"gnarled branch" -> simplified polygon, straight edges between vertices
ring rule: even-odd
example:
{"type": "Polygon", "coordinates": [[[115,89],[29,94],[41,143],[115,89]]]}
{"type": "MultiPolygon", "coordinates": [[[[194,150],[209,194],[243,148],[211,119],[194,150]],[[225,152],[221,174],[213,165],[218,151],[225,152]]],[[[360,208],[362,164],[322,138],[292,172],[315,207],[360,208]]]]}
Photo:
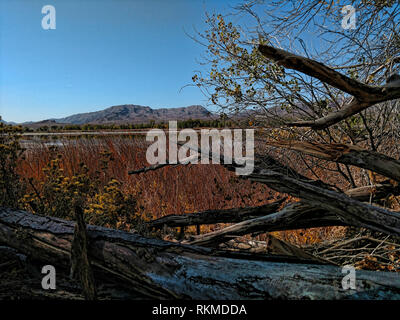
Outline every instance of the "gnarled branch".
{"type": "Polygon", "coordinates": [[[272,141],[267,144],[275,146],[285,148],[301,152],[322,159],[360,167],[365,169],[370,170],[395,180],[400,181],[400,161],[377,152],[367,150],[357,146],[344,144],[324,144],[299,141],[272,141]]]}
{"type": "Polygon", "coordinates": [[[204,246],[214,245],[228,241],[234,236],[240,236],[261,231],[266,232],[295,229],[327,226],[340,225],[345,225],[344,222],[337,218],[337,216],[324,209],[314,208],[304,203],[299,202],[288,205],[280,211],[260,217],[241,222],[217,231],[194,237],[189,243],[204,246]]]}
{"type": "Polygon", "coordinates": [[[324,189],[306,182],[294,179],[283,174],[275,172],[271,170],[260,170],[246,177],[251,180],[267,184],[270,187],[280,192],[287,193],[291,195],[302,199],[308,204],[312,206],[323,208],[333,214],[337,215],[340,220],[347,224],[356,226],[365,227],[377,231],[396,236],[400,236],[400,213],[391,211],[364,203],[351,198],[344,194],[329,190],[324,189]]]}
{"type": "Polygon", "coordinates": [[[266,215],[277,211],[285,199],[282,199],[262,206],[254,207],[237,208],[221,210],[208,210],[200,212],[178,215],[170,215],[148,222],[148,227],[161,228],[165,225],[171,227],[180,227],[194,225],[199,225],[221,223],[230,223],[239,222],[257,217],[266,215]]]}
{"type": "Polygon", "coordinates": [[[295,126],[306,126],[315,129],[323,129],[328,127],[369,107],[378,103],[400,98],[400,86],[371,86],[350,78],[321,63],[311,59],[299,56],[281,49],[266,45],[259,45],[258,50],[266,57],[273,60],[284,67],[298,71],[310,76],[352,95],[354,97],[351,102],[338,111],[330,113],[326,116],[314,121],[301,121],[288,124],[295,126]]]}

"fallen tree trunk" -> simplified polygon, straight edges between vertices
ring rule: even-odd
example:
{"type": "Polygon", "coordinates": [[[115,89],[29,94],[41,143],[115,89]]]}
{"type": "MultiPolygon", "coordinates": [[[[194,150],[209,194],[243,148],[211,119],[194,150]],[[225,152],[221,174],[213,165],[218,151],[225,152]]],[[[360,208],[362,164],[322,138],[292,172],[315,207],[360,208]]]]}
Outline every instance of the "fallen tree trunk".
{"type": "MultiPolygon", "coordinates": [[[[332,187],[321,181],[314,181],[308,178],[302,179],[296,176],[296,172],[292,172],[287,166],[288,172],[282,172],[283,166],[270,156],[265,157],[261,157],[256,161],[253,173],[241,177],[257,182],[263,183],[275,190],[305,200],[310,207],[324,209],[337,217],[336,221],[340,220],[342,224],[368,228],[377,231],[398,237],[400,234],[400,213],[391,211],[364,203],[352,198],[345,194],[334,191],[332,187]],[[276,166],[278,171],[263,168],[268,167],[270,163],[274,169],[276,166]]],[[[232,171],[238,166],[235,162],[231,164],[222,163],[227,169],[232,171]]],[[[200,153],[202,152],[199,148],[192,148],[200,153]]],[[[297,228],[307,228],[311,226],[299,227],[297,228]]]]}
{"type": "MultiPolygon", "coordinates": [[[[183,227],[195,225],[202,225],[220,223],[236,223],[244,221],[247,223],[252,219],[265,216],[265,231],[262,225],[259,225],[259,230],[251,231],[247,233],[262,231],[268,232],[273,231],[315,227],[330,226],[341,226],[346,224],[334,215],[325,210],[317,208],[313,208],[304,204],[296,210],[303,211],[303,215],[297,217],[296,221],[290,224],[280,223],[269,224],[270,215],[276,212],[284,201],[282,199],[275,202],[261,206],[255,207],[249,207],[220,210],[207,210],[202,212],[198,212],[179,215],[174,214],[165,216],[152,221],[148,222],[147,226],[159,229],[165,226],[172,227],[183,227]]],[[[398,194],[399,188],[387,183],[385,184],[379,184],[372,186],[365,186],[347,190],[345,194],[359,201],[368,201],[385,198],[389,194],[398,194]]]]}
{"type": "Polygon", "coordinates": [[[362,227],[392,235],[398,237],[400,234],[400,213],[391,211],[355,200],[346,195],[331,190],[327,190],[303,181],[297,180],[280,173],[275,172],[271,170],[266,170],[260,169],[245,177],[251,180],[267,184],[268,186],[277,191],[289,194],[298,198],[304,199],[307,204],[313,207],[322,208],[335,215],[345,224],[362,227]]]}
{"type": "Polygon", "coordinates": [[[298,202],[288,205],[280,211],[275,213],[245,221],[235,224],[220,230],[193,237],[188,243],[203,246],[209,246],[214,245],[228,241],[234,236],[240,236],[261,231],[265,232],[269,232],[285,230],[328,226],[339,225],[346,225],[344,222],[337,218],[337,216],[324,209],[310,207],[309,205],[298,202]]]}
{"type": "MultiPolygon", "coordinates": [[[[138,291],[143,297],[165,299],[185,298],[202,299],[373,299],[400,299],[400,285],[399,276],[394,273],[363,271],[357,271],[357,290],[343,290],[341,284],[343,275],[340,268],[329,265],[291,263],[228,258],[220,255],[214,249],[183,245],[147,238],[134,234],[100,227],[88,226],[89,245],[88,249],[95,276],[98,269],[115,276],[138,291]]],[[[74,226],[73,222],[2,208],[0,212],[0,241],[17,250],[46,264],[68,266],[70,249],[74,226]]]]}
{"type": "Polygon", "coordinates": [[[400,195],[400,186],[394,186],[390,183],[379,183],[374,185],[366,186],[359,187],[347,190],[345,194],[351,197],[360,201],[367,202],[377,202],[375,201],[388,198],[388,196],[392,195],[396,196],[400,195]]]}
{"type": "Polygon", "coordinates": [[[201,212],[178,215],[168,215],[149,222],[147,226],[155,228],[161,228],[165,225],[171,227],[181,227],[195,225],[200,225],[222,223],[233,223],[255,218],[276,212],[284,201],[284,198],[275,202],[267,204],[262,206],[254,207],[237,208],[221,210],[208,210],[201,212]]]}

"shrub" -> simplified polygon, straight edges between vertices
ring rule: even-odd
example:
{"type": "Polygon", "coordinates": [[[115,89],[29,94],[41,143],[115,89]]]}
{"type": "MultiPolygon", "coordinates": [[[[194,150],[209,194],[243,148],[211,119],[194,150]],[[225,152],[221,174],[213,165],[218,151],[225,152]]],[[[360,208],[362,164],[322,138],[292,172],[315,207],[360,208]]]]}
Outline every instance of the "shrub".
{"type": "Polygon", "coordinates": [[[41,192],[35,187],[32,178],[30,181],[33,191],[22,198],[21,202],[24,208],[40,214],[52,216],[67,219],[73,219],[74,215],[73,208],[77,205],[84,206],[88,198],[95,193],[96,186],[90,179],[88,175],[88,167],[81,162],[78,174],[68,177],[64,175],[64,171],[60,165],[61,155],[57,155],[57,158],[52,158],[48,164],[42,169],[45,174],[45,180],[40,185],[41,192]]]}
{"type": "Polygon", "coordinates": [[[24,150],[20,145],[19,140],[21,135],[22,129],[21,127],[6,125],[0,122],[0,206],[15,208],[18,208],[18,200],[23,195],[24,187],[20,180],[17,170],[18,159],[20,158],[24,150]]]}
{"type": "Polygon", "coordinates": [[[136,202],[135,198],[130,194],[125,194],[120,190],[121,183],[114,179],[112,179],[104,188],[102,192],[98,193],[91,199],[85,212],[86,218],[88,223],[98,225],[102,225],[107,227],[128,230],[132,228],[138,231],[139,227],[142,230],[144,217],[135,214],[136,202]]]}
{"type": "Polygon", "coordinates": [[[105,178],[104,174],[108,167],[109,162],[113,160],[112,154],[108,151],[104,151],[100,152],[101,171],[96,170],[94,176],[90,177],[88,168],[84,163],[80,163],[77,173],[67,177],[62,166],[62,154],[56,154],[56,149],[50,149],[50,159],[47,165],[42,168],[44,175],[44,179],[37,188],[32,178],[29,181],[32,191],[24,196],[20,201],[22,207],[35,213],[67,219],[74,220],[74,209],[77,204],[84,209],[86,223],[127,230],[133,229],[140,232],[145,232],[146,230],[144,222],[145,218],[136,212],[136,201],[133,195],[124,193],[118,180],[111,178],[102,186],[105,178]]]}

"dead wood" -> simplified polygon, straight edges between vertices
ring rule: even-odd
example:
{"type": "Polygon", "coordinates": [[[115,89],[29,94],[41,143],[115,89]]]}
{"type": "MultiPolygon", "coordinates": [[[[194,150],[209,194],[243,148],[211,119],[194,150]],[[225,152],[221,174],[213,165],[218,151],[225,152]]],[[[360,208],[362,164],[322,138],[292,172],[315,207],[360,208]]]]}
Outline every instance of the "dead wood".
{"type": "Polygon", "coordinates": [[[362,83],[354,79],[348,77],[321,63],[311,59],[299,56],[281,49],[266,45],[259,45],[258,49],[265,57],[272,60],[286,68],[292,69],[303,73],[341,90],[353,96],[353,100],[341,109],[314,121],[300,121],[288,124],[294,126],[303,126],[310,127],[314,129],[323,129],[337,123],[342,120],[347,118],[378,103],[392,100],[400,98],[400,86],[373,86],[362,83]]]}
{"type": "Polygon", "coordinates": [[[306,228],[339,225],[344,225],[346,224],[335,215],[326,210],[311,207],[308,205],[300,202],[290,204],[285,207],[281,211],[241,222],[216,231],[194,237],[188,243],[203,246],[214,246],[220,243],[228,241],[234,236],[240,236],[257,232],[269,232],[285,230],[306,228]]]}
{"type": "Polygon", "coordinates": [[[323,208],[331,214],[336,215],[344,224],[367,228],[377,231],[396,236],[400,236],[400,213],[391,211],[355,200],[344,194],[322,188],[318,186],[286,176],[286,175],[269,170],[258,170],[247,176],[248,179],[266,184],[277,191],[291,195],[301,199],[313,208],[323,208]]]}
{"type": "Polygon", "coordinates": [[[271,145],[297,151],[322,159],[359,167],[370,170],[400,182],[400,161],[377,152],[367,150],[357,146],[344,144],[327,144],[313,143],[301,141],[272,141],[267,143],[271,145]]]}
{"type": "Polygon", "coordinates": [[[201,225],[221,223],[232,223],[239,222],[257,217],[266,215],[277,211],[284,201],[286,199],[282,199],[265,205],[254,207],[249,207],[220,210],[208,210],[201,212],[178,215],[168,215],[149,222],[147,226],[155,228],[162,228],[164,225],[170,227],[181,227],[195,225],[201,225]]]}
{"type": "MultiPolygon", "coordinates": [[[[223,256],[214,249],[183,245],[154,239],[145,238],[139,235],[100,227],[88,226],[89,247],[88,252],[94,268],[95,276],[101,271],[119,279],[144,297],[164,299],[188,298],[197,299],[317,299],[367,299],[382,298],[391,299],[400,298],[400,282],[397,274],[380,272],[357,271],[357,290],[343,290],[341,286],[343,275],[340,268],[331,265],[300,263],[288,263],[283,260],[254,260],[254,255],[248,255],[250,259],[244,259],[245,255],[225,252],[223,256]]],[[[69,255],[74,228],[73,222],[31,214],[24,211],[0,209],[0,242],[8,245],[27,255],[44,262],[65,267],[69,265],[69,255]]]]}
{"type": "Polygon", "coordinates": [[[79,205],[75,205],[75,216],[76,222],[74,230],[74,236],[72,240],[71,249],[71,278],[78,279],[80,280],[83,290],[84,297],[88,300],[96,300],[96,289],[91,265],[89,260],[88,247],[88,242],[86,228],[86,224],[84,220],[84,215],[82,207],[79,205]]]}

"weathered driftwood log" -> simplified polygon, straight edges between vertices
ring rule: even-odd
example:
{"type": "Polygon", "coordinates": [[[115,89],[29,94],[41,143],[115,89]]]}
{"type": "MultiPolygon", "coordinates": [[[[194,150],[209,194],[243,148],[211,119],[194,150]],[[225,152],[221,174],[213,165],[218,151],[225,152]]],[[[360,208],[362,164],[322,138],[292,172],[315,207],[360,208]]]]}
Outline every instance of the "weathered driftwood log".
{"type": "Polygon", "coordinates": [[[311,59],[299,56],[281,49],[266,45],[259,45],[258,49],[264,56],[287,68],[301,72],[348,93],[354,97],[351,102],[341,109],[314,121],[301,121],[292,123],[289,125],[298,126],[307,126],[316,129],[324,129],[371,106],[378,103],[400,98],[400,86],[373,86],[365,84],[344,75],[321,63],[311,59]]]}
{"type": "Polygon", "coordinates": [[[217,244],[228,241],[234,236],[240,236],[261,231],[266,232],[295,229],[339,225],[346,225],[337,216],[324,209],[313,208],[306,204],[298,202],[288,205],[280,211],[260,217],[244,221],[216,231],[194,237],[189,243],[202,246],[208,246],[217,244]]]}
{"type": "MultiPolygon", "coordinates": [[[[284,166],[270,156],[259,156],[255,164],[254,171],[249,175],[241,177],[266,184],[273,189],[279,192],[286,193],[301,199],[313,208],[319,209],[323,209],[335,216],[345,225],[349,225],[368,228],[377,231],[386,233],[398,237],[400,234],[400,213],[391,211],[364,203],[352,198],[345,194],[334,191],[332,187],[320,181],[315,181],[299,175],[288,167],[285,173],[284,166]],[[269,166],[275,170],[270,170],[269,166]]],[[[222,164],[229,170],[234,170],[238,166],[235,161],[231,164],[224,164],[222,160],[222,164]]],[[[200,153],[200,148],[192,148],[200,153]]],[[[308,226],[299,226],[299,228],[307,228],[308,226]]]]}
{"type": "MultiPolygon", "coordinates": [[[[126,284],[134,288],[145,297],[167,299],[179,298],[210,299],[272,299],[276,298],[295,299],[341,299],[345,298],[362,299],[400,299],[400,280],[398,275],[394,273],[363,271],[356,271],[356,290],[342,290],[343,275],[341,268],[329,265],[291,263],[228,258],[220,255],[213,249],[184,245],[146,238],[135,234],[93,226],[88,226],[90,258],[95,271],[100,269],[119,278],[126,284]]],[[[62,265],[67,266],[69,262],[69,254],[74,227],[74,223],[59,219],[35,215],[22,211],[0,209],[0,241],[18,250],[47,264],[62,265]]]]}
{"type": "Polygon", "coordinates": [[[397,196],[400,195],[400,186],[394,186],[393,184],[384,182],[385,183],[379,183],[374,185],[366,186],[359,187],[348,190],[344,193],[354,199],[365,202],[375,202],[378,200],[382,200],[386,199],[391,195],[397,196]]]}
{"type": "MultiPolygon", "coordinates": [[[[374,230],[397,236],[400,236],[400,214],[381,208],[363,203],[357,200],[365,200],[363,196],[356,192],[353,194],[349,193],[352,198],[345,194],[333,191],[332,187],[320,181],[314,181],[305,177],[300,176],[293,170],[284,166],[269,156],[261,157],[256,161],[256,165],[252,174],[243,177],[248,179],[266,184],[273,189],[303,199],[310,207],[312,212],[316,211],[329,212],[327,216],[325,212],[323,220],[319,217],[311,222],[306,218],[303,224],[301,216],[296,218],[296,224],[297,228],[305,228],[332,225],[349,225],[368,228],[374,230]],[[265,169],[266,167],[270,167],[279,171],[265,169]]],[[[237,164],[223,164],[229,170],[234,170],[237,164]]],[[[200,148],[195,150],[201,152],[200,148]]],[[[269,225],[268,218],[266,224],[269,225]]]]}
{"type": "Polygon", "coordinates": [[[357,146],[344,144],[321,144],[298,141],[272,141],[267,144],[279,147],[291,149],[322,159],[359,167],[370,170],[392,179],[400,181],[400,161],[377,152],[367,150],[357,146]]]}
{"type": "Polygon", "coordinates": [[[355,200],[344,194],[318,187],[318,186],[289,177],[283,174],[268,170],[260,169],[245,177],[252,180],[267,184],[270,187],[280,192],[287,193],[293,196],[300,198],[312,207],[323,208],[332,214],[334,214],[344,223],[350,225],[368,228],[377,231],[396,236],[400,236],[400,213],[391,211],[355,200]]]}
{"type": "MultiPolygon", "coordinates": [[[[328,226],[339,226],[348,225],[335,215],[324,209],[308,206],[304,204],[290,210],[293,215],[297,212],[302,214],[296,216],[296,220],[288,224],[287,213],[277,216],[287,220],[278,223],[276,216],[271,224],[271,214],[275,214],[285,199],[282,199],[263,206],[238,208],[219,210],[207,210],[202,212],[198,212],[179,215],[174,214],[165,216],[149,222],[147,226],[159,229],[164,226],[173,227],[182,227],[194,225],[198,226],[200,225],[220,223],[236,223],[245,221],[242,226],[246,225],[251,222],[249,220],[261,217],[258,221],[256,231],[249,227],[248,231],[241,229],[244,232],[239,235],[256,232],[265,231],[265,232],[283,230],[328,226]]],[[[351,189],[346,191],[345,194],[359,201],[367,201],[381,199],[392,193],[397,194],[400,190],[389,183],[351,189]]]]}
{"type": "Polygon", "coordinates": [[[179,227],[195,225],[213,224],[220,223],[233,223],[255,218],[276,212],[284,201],[284,199],[283,199],[261,206],[255,207],[249,207],[220,210],[208,210],[201,212],[178,215],[168,215],[152,221],[148,223],[148,227],[161,228],[164,226],[175,227],[179,227]]]}

